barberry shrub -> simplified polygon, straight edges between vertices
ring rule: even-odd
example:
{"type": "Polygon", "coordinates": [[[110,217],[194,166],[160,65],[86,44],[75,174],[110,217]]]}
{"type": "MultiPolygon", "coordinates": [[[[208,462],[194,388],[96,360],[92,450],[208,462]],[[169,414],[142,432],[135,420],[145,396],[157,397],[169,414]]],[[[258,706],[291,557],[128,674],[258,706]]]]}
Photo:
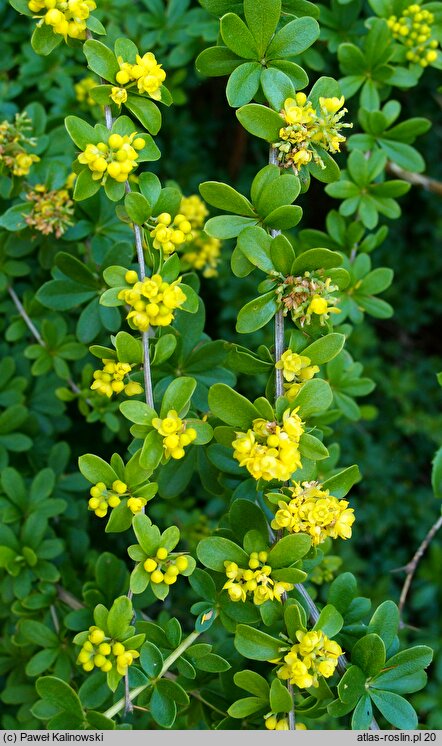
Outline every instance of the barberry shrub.
{"type": "MultiPolygon", "coordinates": [[[[262,160],[245,195],[208,172],[197,193],[184,196],[176,180],[161,181],[161,152],[169,147],[161,126],[184,96],[169,56],[152,31],[135,41],[117,33],[118,15],[107,30],[102,9],[90,0],[9,0],[31,36],[33,55],[75,57],[77,105],[55,107],[48,119],[40,102],[12,108],[0,129],[1,242],[6,342],[11,353],[1,363],[0,461],[2,466],[0,558],[4,627],[0,664],[5,679],[3,728],[97,728],[338,729],[417,728],[419,719],[408,696],[424,687],[432,649],[402,642],[398,607],[388,598],[372,611],[370,600],[359,595],[356,578],[330,550],[351,539],[359,511],[351,490],[361,478],[358,466],[349,464],[334,438],[337,421],[358,421],[362,412],[354,398],[368,394],[374,385],[346,349],[347,339],[366,316],[387,319],[394,309],[378,295],[390,286],[392,271],[372,265],[370,255],[388,236],[383,220],[401,217],[399,201],[425,163],[412,143],[431,126],[426,118],[403,119],[395,94],[417,87],[427,67],[441,68],[442,4],[402,0],[338,1],[322,6],[302,0],[201,0],[202,8],[170,3],[178,23],[196,23],[204,44],[189,40],[173,51],[183,66],[195,58],[199,76],[227,78],[226,99],[262,160]],[[248,290],[237,315],[235,341],[212,340],[204,330],[213,294],[199,289],[218,274],[223,241],[230,282],[248,290]],[[306,227],[302,208],[321,198],[322,190],[340,203],[327,214],[323,231],[306,227]],[[79,455],[78,472],[63,438],[73,416],[82,423],[72,451],[79,455]],[[317,74],[321,54],[334,77],[317,74]]],[[[434,473],[435,493],[441,495],[439,456],[434,473]]],[[[180,132],[178,150],[187,148],[186,132],[180,132]]]]}

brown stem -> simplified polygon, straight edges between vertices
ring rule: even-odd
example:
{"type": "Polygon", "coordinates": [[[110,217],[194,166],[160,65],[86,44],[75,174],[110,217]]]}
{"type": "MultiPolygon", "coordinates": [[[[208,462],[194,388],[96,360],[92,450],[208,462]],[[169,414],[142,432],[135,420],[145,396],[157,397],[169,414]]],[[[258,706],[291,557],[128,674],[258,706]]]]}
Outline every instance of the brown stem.
{"type": "Polygon", "coordinates": [[[405,180],[414,185],[419,186],[426,190],[442,196],[442,182],[436,180],[421,174],[413,173],[401,168],[393,162],[387,162],[387,171],[405,180]]]}
{"type": "Polygon", "coordinates": [[[407,596],[415,573],[418,565],[430,543],[442,525],[442,514],[430,529],[415,553],[411,561],[404,568],[407,572],[407,574],[401,591],[399,603],[398,605],[400,614],[402,616],[407,596]]]}

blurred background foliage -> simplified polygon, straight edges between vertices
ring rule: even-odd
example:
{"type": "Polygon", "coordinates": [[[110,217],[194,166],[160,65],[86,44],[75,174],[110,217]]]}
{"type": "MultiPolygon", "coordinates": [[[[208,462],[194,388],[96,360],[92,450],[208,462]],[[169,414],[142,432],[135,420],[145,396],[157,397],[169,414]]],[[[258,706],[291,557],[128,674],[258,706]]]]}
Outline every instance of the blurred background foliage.
{"type": "MultiPolygon", "coordinates": [[[[431,460],[442,439],[442,405],[436,373],[442,369],[441,300],[442,251],[442,198],[415,186],[402,200],[402,219],[389,223],[388,239],[374,253],[374,265],[391,267],[396,275],[392,286],[383,296],[394,308],[394,316],[386,321],[370,318],[354,328],[347,349],[376,383],[375,391],[361,401],[361,421],[340,420],[335,427],[336,441],[340,443],[342,466],[359,463],[364,480],[352,491],[357,517],[352,541],[334,545],[332,554],[359,577],[359,592],[372,598],[374,607],[387,597],[398,600],[404,574],[394,571],[408,562],[440,511],[430,485],[431,460]]],[[[217,20],[192,0],[101,0],[96,15],[108,26],[107,44],[123,34],[134,40],[140,49],[153,51],[166,70],[175,105],[164,113],[164,124],[157,141],[163,156],[154,166],[162,180],[175,180],[186,195],[196,193],[200,182],[209,179],[226,181],[247,194],[251,179],[267,158],[266,145],[247,135],[226,103],[224,79],[201,79],[193,67],[196,54],[216,40],[217,20]]],[[[115,449],[124,455],[128,425],[116,414],[117,404],[108,404],[100,416],[91,413],[83,396],[81,407],[59,390],[67,385],[52,368],[41,375],[31,375],[31,361],[23,353],[32,341],[7,291],[0,294],[1,328],[0,406],[18,406],[13,428],[22,434],[8,461],[28,480],[49,466],[55,474],[53,496],[65,501],[56,520],[57,534],[67,547],[58,564],[63,587],[81,599],[84,579],[95,586],[98,556],[111,545],[87,507],[85,480],[77,473],[77,457],[89,449],[107,459],[115,449]]],[[[92,122],[102,117],[98,105],[77,99],[75,84],[94,75],[87,73],[80,46],[60,46],[48,57],[37,57],[29,44],[31,22],[18,14],[4,0],[0,0],[0,120],[11,118],[37,100],[44,106],[48,118],[43,157],[55,159],[67,177],[75,151],[62,127],[65,115],[78,111],[92,122]]],[[[412,698],[428,728],[442,728],[442,667],[439,613],[441,601],[440,569],[442,562],[441,538],[436,536],[419,567],[404,611],[408,641],[434,645],[436,654],[428,688],[412,698]]],[[[50,278],[55,255],[60,249],[76,255],[74,231],[70,242],[0,231],[1,262],[25,262],[12,279],[15,290],[43,334],[54,335],[50,327],[66,323],[68,332],[74,335],[81,309],[77,306],[62,314],[44,307],[34,296],[40,286],[50,278]]],[[[244,344],[244,339],[234,331],[236,314],[244,301],[252,296],[254,279],[232,279],[229,263],[230,242],[224,242],[218,278],[202,279],[201,293],[209,309],[205,331],[212,337],[244,344]]],[[[151,517],[161,524],[176,522],[192,549],[225,510],[222,498],[205,494],[197,481],[176,499],[153,501],[151,517]]],[[[439,71],[428,69],[415,90],[395,93],[408,117],[429,117],[433,127],[418,143],[431,178],[442,182],[441,95],[437,91],[439,71]]],[[[80,257],[90,251],[97,262],[118,240],[131,240],[105,200],[94,198],[76,208],[76,222],[98,216],[92,241],[78,241],[80,257]]],[[[310,56],[311,82],[319,73],[339,77],[334,42],[353,40],[359,29],[356,22],[332,33],[326,25],[310,56]]],[[[30,726],[35,723],[29,713],[33,687],[18,666],[12,675],[16,693],[3,698],[3,727],[30,726]]],[[[300,200],[305,215],[298,228],[324,230],[325,216],[336,204],[316,181],[300,200]]],[[[87,392],[94,360],[85,349],[79,360],[69,361],[69,377],[87,392]]],[[[17,617],[33,614],[9,588],[3,589],[2,616],[10,633],[10,603],[17,617]]],[[[265,380],[239,375],[238,387],[251,398],[261,393],[265,380]]],[[[10,650],[7,638],[0,651],[0,675],[8,675],[10,650]]],[[[106,344],[114,322],[108,317],[98,329],[97,343],[106,344]]],[[[125,558],[126,539],[117,534],[112,539],[112,554],[125,558]]],[[[109,594],[109,601],[125,590],[125,571],[123,567],[109,594]]],[[[267,330],[261,330],[245,343],[271,345],[267,330]]],[[[161,614],[182,614],[185,602],[175,609],[173,595],[161,614]]],[[[68,637],[85,625],[67,616],[68,637]]],[[[10,205],[5,192],[0,195],[0,213],[10,205]]],[[[356,119],[354,98],[349,103],[349,121],[356,119]]],[[[346,4],[357,10],[362,3],[356,0],[346,4]]],[[[339,566],[339,560],[330,558],[330,568],[339,566]]],[[[320,599],[323,587],[318,583],[316,592],[320,599]]],[[[145,593],[137,602],[146,606],[145,593]]],[[[26,646],[19,651],[26,660],[26,646]]]]}

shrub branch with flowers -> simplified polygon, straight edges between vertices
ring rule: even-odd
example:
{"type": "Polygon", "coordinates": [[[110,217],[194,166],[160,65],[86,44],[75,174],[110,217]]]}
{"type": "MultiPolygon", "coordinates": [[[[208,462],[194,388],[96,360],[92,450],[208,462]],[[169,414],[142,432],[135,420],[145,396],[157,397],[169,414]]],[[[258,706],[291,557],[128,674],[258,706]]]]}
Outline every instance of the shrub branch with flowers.
{"type": "MultiPolygon", "coordinates": [[[[53,369],[66,386],[58,391],[61,402],[77,400],[82,416],[119,434],[111,458],[84,452],[79,458],[83,502],[103,546],[109,533],[123,550],[124,561],[106,552],[95,556],[95,580],[88,580],[80,602],[63,587],[55,560],[63,550],[49,520],[63,521],[64,501],[37,496],[41,525],[26,514],[23,482],[11,466],[4,469],[3,490],[25,515],[16,535],[9,527],[2,535],[0,564],[9,579],[6,596],[16,594],[17,646],[41,645],[26,668],[36,678],[26,723],[52,728],[170,728],[176,723],[191,728],[342,729],[417,728],[419,718],[406,697],[423,688],[433,651],[427,646],[402,644],[398,606],[386,599],[372,614],[350,571],[338,574],[317,604],[312,581],[331,542],[351,539],[359,511],[350,491],[361,478],[357,465],[340,467],[333,441],[334,423],[359,411],[353,397],[370,392],[372,385],[345,349],[347,338],[364,313],[387,319],[392,307],[376,296],[388,287],[393,275],[388,268],[372,268],[368,253],[386,238],[378,216],[400,217],[399,197],[411,187],[405,180],[388,178],[387,162],[419,173],[422,159],[411,143],[430,126],[427,120],[394,123],[401,113],[393,91],[413,89],[427,66],[442,67],[438,45],[442,4],[407,4],[401,0],[370,0],[370,14],[353,41],[338,45],[341,80],[321,75],[312,86],[309,52],[321,33],[315,4],[293,0],[205,0],[202,5],[219,31],[218,43],[201,51],[195,65],[201,76],[228,76],[226,99],[262,154],[262,165],[251,181],[249,198],[225,182],[201,182],[199,195],[183,196],[176,182],[163,183],[148,165],[159,160],[163,109],[172,105],[167,66],[151,51],[123,36],[107,44],[98,4],[76,0],[10,0],[16,11],[37,19],[31,46],[44,57],[63,41],[85,54],[84,65],[100,79],[77,90],[80,102],[95,102],[103,113],[94,126],[76,114],[65,117],[65,128],[76,150],[72,176],[51,168],[51,155],[39,149],[32,122],[42,116],[37,106],[0,125],[0,163],[4,176],[3,193],[15,202],[0,219],[4,231],[27,231],[67,242],[55,256],[53,275],[26,310],[10,286],[9,293],[35,343],[25,349],[36,376],[53,369]],[[244,336],[273,326],[273,344],[256,348],[210,339],[204,331],[204,309],[197,270],[207,279],[216,275],[222,241],[232,241],[231,284],[247,276],[250,295],[238,313],[235,331],[244,336]],[[172,511],[158,509],[160,502],[182,498],[201,490],[213,519],[196,541],[189,541],[188,521],[175,526],[172,511]],[[327,233],[297,227],[313,180],[326,184],[326,194],[342,202],[327,218],[327,233]],[[88,205],[101,201],[124,238],[102,248],[89,233],[88,205]],[[63,339],[66,326],[43,322],[40,333],[30,317],[43,306],[61,312],[84,303],[74,339],[63,339]],[[99,362],[77,383],[66,361],[82,359],[89,351],[99,362]],[[257,378],[260,396],[243,395],[234,387],[239,374],[257,378]],[[77,255],[68,237],[84,241],[84,255],[77,255]],[[72,687],[63,677],[73,668],[72,687]],[[34,171],[44,182],[26,180],[34,171]],[[209,217],[208,205],[223,213],[209,217]]],[[[23,439],[17,451],[31,447],[23,439]]]]}

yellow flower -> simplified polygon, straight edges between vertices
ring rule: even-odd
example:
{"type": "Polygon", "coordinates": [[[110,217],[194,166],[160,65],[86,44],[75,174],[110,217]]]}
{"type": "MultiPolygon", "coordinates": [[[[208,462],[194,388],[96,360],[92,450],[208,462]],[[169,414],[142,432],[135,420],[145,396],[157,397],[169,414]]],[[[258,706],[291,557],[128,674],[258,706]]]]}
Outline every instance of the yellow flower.
{"type": "Polygon", "coordinates": [[[40,22],[52,27],[54,33],[64,36],[65,40],[68,36],[72,38],[81,39],[86,39],[86,22],[89,17],[91,11],[96,8],[96,3],[92,0],[29,0],[28,7],[37,17],[43,19],[40,22]]]}
{"type": "Polygon", "coordinates": [[[186,428],[186,422],[179,418],[175,410],[171,410],[167,413],[167,417],[163,419],[157,418],[153,418],[152,425],[163,437],[163,443],[166,458],[171,457],[178,460],[184,457],[185,453],[184,448],[197,438],[197,434],[194,428],[186,428]]]}
{"type": "Polygon", "coordinates": [[[93,88],[97,87],[98,83],[94,79],[90,77],[85,77],[75,84],[74,83],[74,88],[76,96],[77,101],[81,103],[85,103],[89,106],[95,105],[94,99],[90,96],[90,92],[93,88]]]}
{"type": "Polygon", "coordinates": [[[107,637],[105,632],[100,628],[96,626],[91,626],[86,640],[83,644],[77,658],[77,664],[81,665],[84,671],[89,672],[96,668],[100,669],[103,673],[109,673],[114,667],[121,676],[125,676],[129,668],[135,659],[139,657],[139,652],[135,650],[125,648],[124,644],[107,637]]]}
{"type": "Polygon", "coordinates": [[[127,494],[127,485],[120,480],[115,480],[112,485],[112,489],[108,488],[104,482],[100,482],[94,485],[90,490],[91,497],[88,502],[88,508],[95,513],[97,517],[104,517],[107,515],[108,509],[117,507],[121,501],[121,496],[127,494]]]}
{"type": "Polygon", "coordinates": [[[438,59],[438,52],[439,42],[436,38],[432,38],[433,26],[435,22],[435,18],[434,14],[422,6],[417,4],[413,4],[402,10],[402,16],[398,17],[393,15],[388,18],[387,23],[392,33],[393,38],[407,48],[406,58],[409,62],[417,64],[424,68],[433,63],[438,59]]]}
{"type": "Polygon", "coordinates": [[[119,106],[127,101],[127,93],[126,89],[114,86],[111,90],[110,98],[119,106]]]}
{"type": "Polygon", "coordinates": [[[348,502],[330,495],[328,490],[323,490],[319,482],[305,482],[301,484],[294,482],[293,486],[289,488],[292,498],[287,502],[281,500],[278,504],[279,509],[271,523],[272,529],[286,529],[292,533],[305,533],[309,534],[315,546],[325,541],[326,537],[347,539],[351,537],[352,531],[351,527],[355,519],[354,510],[348,507],[348,502]]]}
{"type": "Polygon", "coordinates": [[[206,217],[208,216],[209,212],[203,200],[197,195],[191,195],[188,197],[182,197],[180,207],[180,211],[191,224],[192,228],[199,229],[203,227],[206,217]]]}
{"type": "Polygon", "coordinates": [[[309,357],[294,353],[290,350],[286,350],[282,355],[279,361],[276,361],[275,368],[283,371],[283,376],[286,381],[292,382],[294,381],[299,382],[309,380],[319,371],[319,367],[315,365],[311,366],[309,357]]]}
{"type": "Polygon", "coordinates": [[[151,230],[150,235],[153,240],[153,248],[160,249],[167,255],[169,255],[185,243],[192,240],[193,236],[191,223],[181,214],[177,214],[173,220],[169,213],[163,213],[156,218],[156,226],[151,230]]]}
{"type": "Polygon", "coordinates": [[[127,318],[133,326],[143,332],[147,331],[150,326],[167,326],[171,324],[174,318],[174,311],[185,303],[186,297],[180,286],[181,277],[169,284],[163,281],[161,275],[155,274],[150,278],[146,278],[142,281],[137,281],[136,273],[129,270],[126,274],[126,281],[133,287],[120,291],[118,297],[133,309],[128,314],[127,318]]]}
{"type": "Polygon", "coordinates": [[[288,681],[302,689],[319,686],[318,675],[327,678],[332,676],[336,668],[339,657],[343,652],[338,643],[332,641],[320,630],[307,632],[299,629],[296,633],[297,644],[292,645],[291,649],[284,657],[284,661],[277,671],[277,677],[288,681]]]}
{"type": "Polygon", "coordinates": [[[99,394],[110,398],[115,394],[125,392],[127,396],[133,396],[143,392],[143,387],[139,384],[133,381],[125,382],[124,380],[131,371],[133,366],[128,363],[123,363],[107,359],[103,359],[104,366],[102,370],[96,370],[93,374],[94,380],[90,388],[99,394]]]}
{"type": "Polygon", "coordinates": [[[87,165],[91,171],[93,180],[100,180],[103,185],[108,177],[120,183],[125,182],[130,172],[137,167],[138,151],[143,149],[146,140],[137,136],[135,131],[131,135],[120,135],[116,133],[109,135],[107,142],[100,142],[96,144],[89,143],[83,152],[78,155],[78,163],[87,165]]]}
{"type": "Polygon", "coordinates": [[[282,604],[282,596],[294,588],[293,584],[280,581],[274,581],[271,576],[272,568],[266,564],[267,558],[267,552],[252,552],[249,559],[248,568],[241,568],[235,563],[228,560],[224,561],[225,572],[228,579],[222,588],[228,591],[230,599],[235,602],[245,602],[251,596],[255,605],[260,605],[269,600],[275,600],[282,604]]]}

